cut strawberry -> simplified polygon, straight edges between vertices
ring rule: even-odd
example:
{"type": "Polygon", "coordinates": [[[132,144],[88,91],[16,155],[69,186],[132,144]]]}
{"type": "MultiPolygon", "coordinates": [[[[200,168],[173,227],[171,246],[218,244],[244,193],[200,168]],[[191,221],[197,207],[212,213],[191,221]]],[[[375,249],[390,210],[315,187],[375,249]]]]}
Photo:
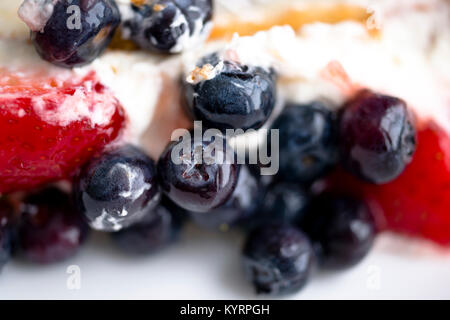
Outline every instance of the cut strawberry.
{"type": "Polygon", "coordinates": [[[29,189],[50,182],[71,177],[82,164],[109,143],[118,137],[125,122],[124,111],[111,92],[101,84],[93,73],[78,78],[72,73],[68,74],[63,72],[57,78],[46,75],[26,74],[18,72],[13,74],[0,69],[0,193],[29,189]]]}
{"type": "Polygon", "coordinates": [[[450,245],[450,139],[449,135],[433,123],[428,123],[419,128],[417,150],[412,162],[401,176],[393,182],[379,186],[364,183],[342,172],[334,174],[330,180],[332,187],[360,194],[366,198],[374,211],[378,213],[378,224],[380,228],[429,239],[443,245],[450,245]]]}

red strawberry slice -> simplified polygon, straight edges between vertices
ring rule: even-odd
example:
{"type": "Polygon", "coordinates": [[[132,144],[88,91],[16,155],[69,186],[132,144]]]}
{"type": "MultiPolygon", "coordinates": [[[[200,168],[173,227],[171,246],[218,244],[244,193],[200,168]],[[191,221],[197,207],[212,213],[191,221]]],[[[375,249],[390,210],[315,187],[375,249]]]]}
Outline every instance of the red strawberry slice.
{"type": "Polygon", "coordinates": [[[0,69],[0,193],[30,189],[54,181],[71,177],[79,167],[97,151],[118,137],[125,122],[124,111],[112,93],[99,82],[94,73],[78,78],[72,74],[63,73],[57,78],[44,75],[17,73],[13,74],[0,69]]]}
{"type": "Polygon", "coordinates": [[[400,177],[391,183],[377,186],[363,183],[343,172],[336,173],[331,179],[333,187],[359,193],[364,196],[375,211],[379,213],[379,226],[384,229],[429,239],[443,245],[450,245],[450,139],[449,135],[433,123],[428,123],[419,128],[417,150],[411,163],[400,177]]]}

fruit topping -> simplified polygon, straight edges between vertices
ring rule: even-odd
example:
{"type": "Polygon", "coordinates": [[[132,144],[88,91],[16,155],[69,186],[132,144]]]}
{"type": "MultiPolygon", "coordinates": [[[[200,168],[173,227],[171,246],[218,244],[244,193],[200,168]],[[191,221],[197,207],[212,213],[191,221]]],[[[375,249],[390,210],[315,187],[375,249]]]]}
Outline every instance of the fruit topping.
{"type": "Polygon", "coordinates": [[[76,211],[70,200],[70,196],[56,188],[50,188],[39,192],[31,194],[24,199],[21,206],[22,219],[19,227],[18,236],[19,246],[24,256],[31,262],[47,264],[64,260],[73,256],[86,240],[89,228],[82,218],[76,211]]]}
{"type": "Polygon", "coordinates": [[[249,234],[245,244],[243,252],[244,256],[244,267],[248,277],[255,287],[257,293],[261,294],[280,295],[296,292],[302,288],[308,280],[312,269],[314,258],[313,250],[310,242],[306,236],[298,229],[289,225],[277,224],[270,224],[258,228],[254,230],[249,234]]]}
{"type": "Polygon", "coordinates": [[[0,229],[3,228],[8,227],[15,223],[17,219],[16,218],[13,206],[11,202],[5,197],[0,197],[0,229]]]}
{"type": "Polygon", "coordinates": [[[212,229],[218,229],[222,231],[226,231],[231,227],[247,219],[252,219],[258,206],[258,199],[260,196],[260,187],[255,177],[251,175],[247,167],[246,166],[242,166],[239,173],[239,176],[236,188],[230,198],[226,203],[219,207],[206,212],[190,212],[190,215],[195,223],[205,228],[212,229]]]}
{"type": "Polygon", "coordinates": [[[117,231],[137,223],[153,209],[157,206],[160,200],[160,193],[157,181],[156,168],[153,160],[140,150],[130,144],[121,147],[106,151],[98,157],[92,159],[81,171],[74,183],[74,198],[79,210],[94,229],[108,232],[117,231]]]}
{"type": "Polygon", "coordinates": [[[310,200],[309,192],[303,187],[301,185],[287,182],[277,182],[268,186],[262,196],[259,207],[256,214],[248,219],[249,224],[253,226],[276,222],[283,223],[297,223],[303,218],[307,211],[310,200]]]}
{"type": "Polygon", "coordinates": [[[344,196],[325,193],[319,196],[313,200],[308,213],[301,223],[301,227],[308,235],[311,239],[318,254],[320,264],[324,267],[338,269],[350,267],[361,261],[368,253],[373,245],[376,233],[375,221],[373,216],[366,203],[354,197],[344,196]]]}
{"type": "Polygon", "coordinates": [[[251,128],[256,129],[261,127],[268,119],[274,108],[276,100],[276,76],[273,70],[266,70],[260,67],[243,65],[235,61],[220,59],[218,54],[213,54],[203,58],[197,66],[186,79],[185,92],[186,100],[190,110],[196,119],[203,121],[204,127],[215,128],[222,130],[229,129],[241,129],[246,130],[251,128]]]}
{"type": "Polygon", "coordinates": [[[64,80],[44,76],[31,75],[27,73],[5,74],[0,71],[0,193],[27,190],[53,181],[70,178],[80,166],[106,145],[118,137],[125,123],[125,118],[122,108],[111,92],[100,83],[93,73],[84,77],[64,80]]]}
{"type": "Polygon", "coordinates": [[[170,202],[167,198],[163,197],[162,203],[150,212],[138,223],[126,229],[110,234],[117,246],[125,253],[138,254],[151,254],[163,249],[172,243],[177,239],[182,226],[183,220],[180,209],[170,202]]]}
{"type": "Polygon", "coordinates": [[[197,212],[208,212],[226,203],[230,198],[235,189],[237,183],[239,172],[239,166],[230,157],[229,150],[233,150],[228,146],[224,146],[221,151],[220,148],[215,148],[215,142],[200,141],[194,138],[190,139],[184,138],[179,141],[170,143],[159,159],[158,168],[162,190],[171,200],[181,207],[187,210],[197,212]],[[182,150],[187,145],[189,150],[182,150]]]}
{"type": "Polygon", "coordinates": [[[304,105],[296,104],[288,104],[282,113],[273,123],[272,128],[279,130],[279,173],[280,179],[297,183],[310,183],[324,176],[338,161],[338,138],[336,120],[336,116],[320,102],[312,102],[314,103],[304,105]]]}
{"type": "Polygon", "coordinates": [[[61,67],[70,68],[83,66],[95,60],[106,48],[111,41],[114,33],[120,22],[120,12],[114,0],[29,0],[25,0],[19,10],[19,16],[31,28],[31,39],[38,53],[44,60],[61,67]]]}
{"type": "Polygon", "coordinates": [[[130,4],[123,8],[122,12],[123,16],[122,33],[122,37],[133,41],[142,48],[164,53],[178,53],[197,45],[206,39],[210,33],[212,25],[213,4],[211,0],[157,0],[149,2],[143,1],[143,4],[130,4]]]}
{"type": "Polygon", "coordinates": [[[0,226],[0,272],[1,272],[5,264],[9,261],[12,249],[12,238],[10,229],[6,227],[2,226],[0,226]]]}
{"type": "Polygon", "coordinates": [[[340,145],[341,157],[343,165],[348,171],[369,182],[380,184],[390,182],[399,176],[404,170],[406,166],[410,163],[416,147],[416,133],[414,120],[405,102],[397,98],[380,94],[367,90],[361,90],[344,108],[340,124],[340,145]]]}
{"type": "Polygon", "coordinates": [[[390,183],[379,185],[364,183],[348,175],[341,171],[333,175],[329,180],[331,188],[345,191],[349,193],[365,197],[370,205],[374,208],[380,217],[377,221],[380,228],[416,237],[426,238],[442,245],[450,245],[450,217],[448,209],[450,205],[450,138],[448,133],[433,123],[422,123],[418,128],[416,152],[411,163],[399,177],[390,183]]]}

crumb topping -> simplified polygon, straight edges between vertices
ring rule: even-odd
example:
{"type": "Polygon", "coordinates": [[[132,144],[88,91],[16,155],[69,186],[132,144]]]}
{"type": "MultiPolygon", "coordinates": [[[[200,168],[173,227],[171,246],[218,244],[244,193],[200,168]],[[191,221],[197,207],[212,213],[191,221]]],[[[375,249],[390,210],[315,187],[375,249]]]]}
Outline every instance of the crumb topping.
{"type": "Polygon", "coordinates": [[[156,4],[153,6],[153,10],[157,12],[159,12],[165,9],[167,7],[165,6],[160,4],[156,4]]]}
{"type": "Polygon", "coordinates": [[[201,67],[195,67],[195,68],[188,76],[186,80],[187,82],[192,84],[196,84],[200,82],[213,79],[218,74],[223,70],[224,65],[223,61],[220,61],[214,68],[214,66],[210,64],[206,64],[201,67]]]}

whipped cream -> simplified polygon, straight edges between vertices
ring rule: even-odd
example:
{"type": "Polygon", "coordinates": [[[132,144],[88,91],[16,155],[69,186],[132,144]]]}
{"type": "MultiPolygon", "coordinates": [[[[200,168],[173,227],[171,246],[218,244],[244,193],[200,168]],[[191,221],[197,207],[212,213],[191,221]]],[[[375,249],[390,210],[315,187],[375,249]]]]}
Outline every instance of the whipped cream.
{"type": "MultiPolygon", "coordinates": [[[[231,42],[213,41],[185,54],[166,58],[142,51],[135,52],[109,51],[88,66],[70,71],[55,67],[41,60],[28,42],[29,29],[15,14],[21,0],[0,1],[0,17],[6,16],[9,21],[0,21],[0,68],[43,70],[56,75],[72,72],[79,77],[93,70],[97,73],[103,83],[111,89],[124,107],[130,120],[125,140],[140,143],[152,120],[163,90],[163,78],[168,77],[175,84],[182,72],[188,76],[194,69],[199,57],[215,51],[225,50],[245,64],[273,67],[279,73],[279,88],[280,106],[285,101],[305,103],[315,100],[324,100],[332,108],[339,108],[348,97],[348,93],[323,73],[331,63],[336,62],[347,75],[352,84],[397,96],[407,101],[421,118],[434,120],[450,133],[450,58],[450,31],[449,6],[438,0],[379,1],[351,0],[344,2],[369,6],[376,14],[376,24],[380,30],[378,38],[371,35],[366,26],[355,22],[345,22],[335,25],[316,23],[304,26],[300,31],[286,26],[275,27],[268,31],[258,33],[251,37],[234,37],[231,42]]],[[[271,6],[263,1],[244,1],[216,0],[216,20],[226,16],[230,10],[240,19],[251,19],[252,13],[271,6]],[[250,7],[256,10],[243,10],[250,7]]],[[[279,7],[290,5],[312,5],[311,1],[302,0],[284,1],[276,2],[279,7]]],[[[216,70],[202,74],[207,77],[214,76],[216,70]]],[[[121,4],[128,4],[130,0],[119,0],[121,4]]],[[[331,1],[320,1],[320,4],[327,4],[331,1]]]]}
{"type": "Polygon", "coordinates": [[[218,50],[222,56],[229,56],[243,64],[274,68],[279,76],[279,84],[280,98],[286,101],[305,103],[315,100],[325,100],[331,108],[338,108],[347,100],[351,92],[345,90],[337,83],[343,79],[331,79],[325,75],[331,65],[337,66],[344,73],[349,86],[363,87],[402,98],[413,108],[421,119],[435,121],[450,133],[450,53],[450,7],[442,1],[432,1],[406,2],[401,5],[384,7],[377,16],[380,32],[378,37],[373,36],[364,25],[354,22],[345,22],[335,25],[316,23],[304,26],[298,33],[289,26],[275,27],[268,31],[260,32],[250,37],[234,37],[231,43],[220,41],[209,43],[196,52],[191,52],[185,55],[185,72],[193,69],[196,61],[201,57],[218,50]],[[416,30],[417,25],[421,26],[420,30],[416,30]]]}
{"type": "Polygon", "coordinates": [[[48,21],[53,13],[55,4],[58,0],[25,0],[19,8],[18,13],[19,17],[25,22],[32,31],[38,32],[42,32],[48,21]]]}

